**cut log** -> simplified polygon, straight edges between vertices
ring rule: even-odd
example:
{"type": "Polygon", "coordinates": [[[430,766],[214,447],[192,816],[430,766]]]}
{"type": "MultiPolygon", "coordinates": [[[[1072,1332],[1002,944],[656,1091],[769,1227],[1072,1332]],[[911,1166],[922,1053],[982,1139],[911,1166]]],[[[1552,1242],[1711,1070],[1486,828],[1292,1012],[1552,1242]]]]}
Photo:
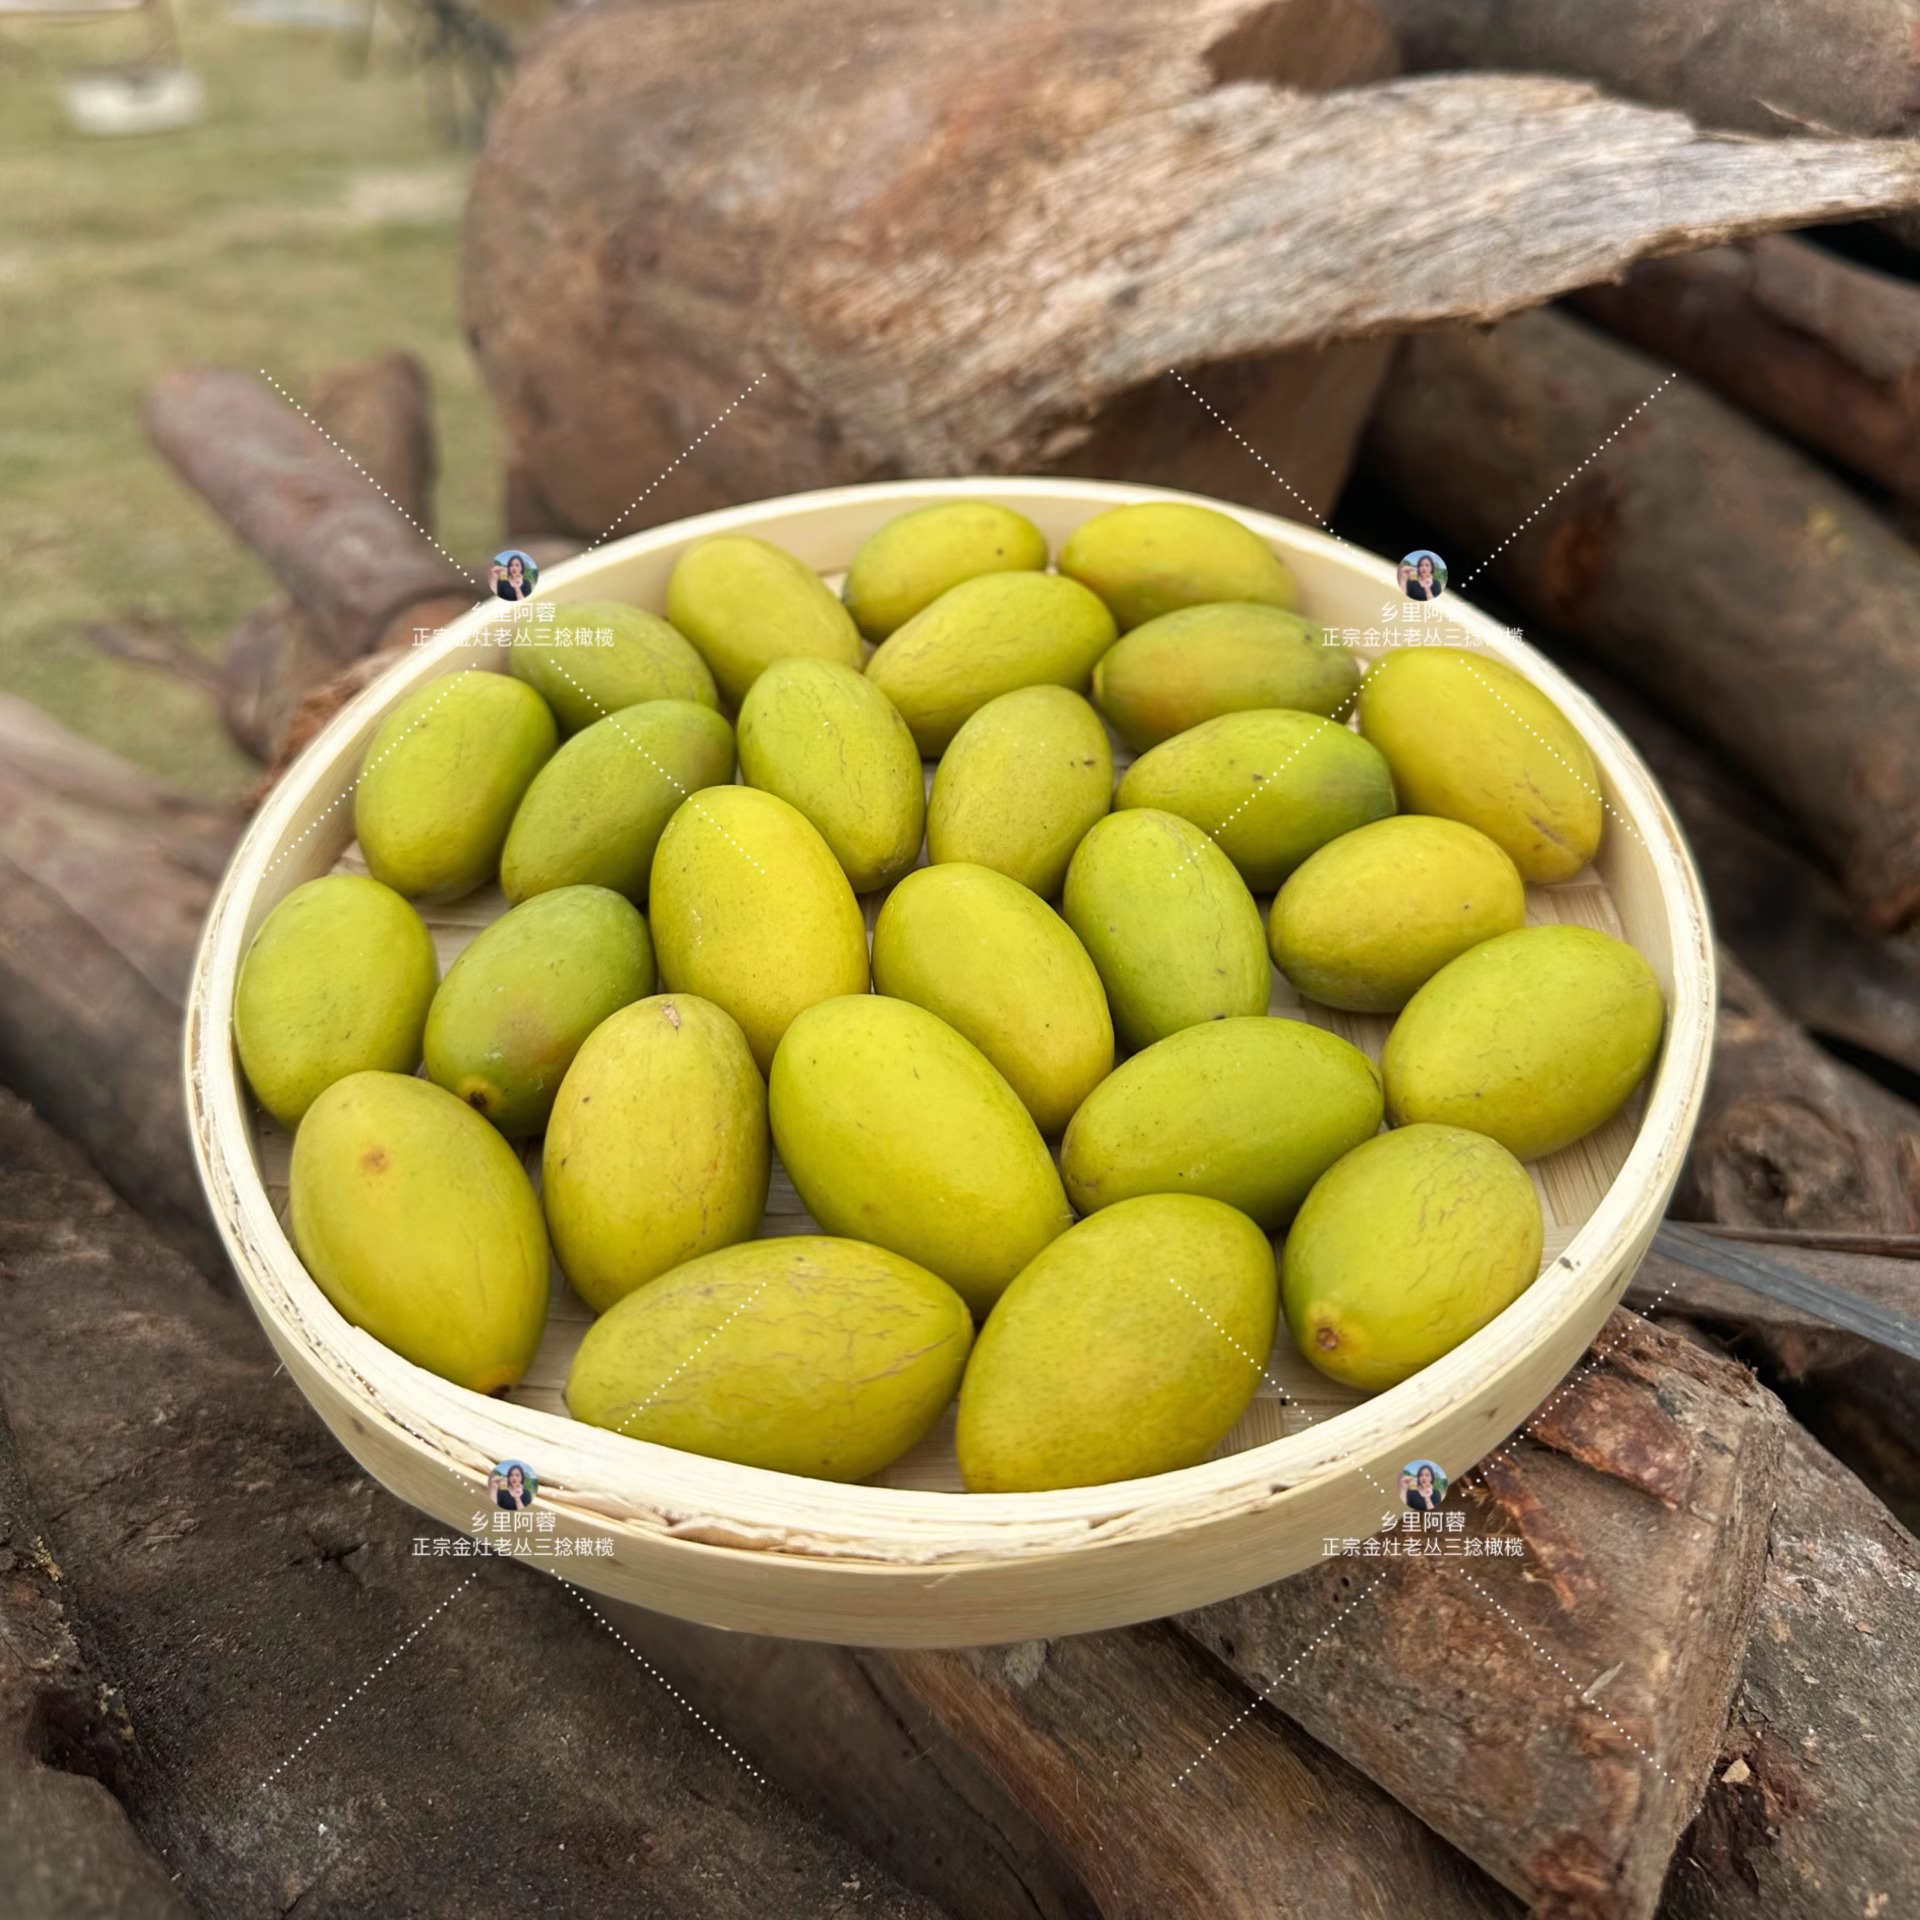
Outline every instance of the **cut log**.
{"type": "Polygon", "coordinates": [[[1702,124],[1768,134],[1801,132],[1889,136],[1920,132],[1920,11],[1911,0],[1808,0],[1757,9],[1747,0],[1691,0],[1682,8],[1666,0],[1614,0],[1602,11],[1585,0],[1376,0],[1399,40],[1409,68],[1422,71],[1480,68],[1553,72],[1589,78],[1628,98],[1681,108],[1702,124]]]}
{"type": "Polygon", "coordinates": [[[1639,264],[1619,284],[1584,289],[1573,302],[1587,316],[1711,385],[1738,404],[1909,502],[1920,501],[1920,286],[1849,262],[1803,240],[1773,235],[1699,254],[1639,264]]]}
{"type": "Polygon", "coordinates": [[[1800,1024],[1920,1073],[1920,946],[1901,938],[1877,938],[1860,930],[1841,891],[1817,864],[1794,825],[1768,798],[1695,738],[1585,656],[1547,644],[1547,650],[1605,709],[1647,760],[1679,816],[1707,886],[1717,933],[1772,997],[1800,1024]]]}
{"type": "Polygon", "coordinates": [[[438,465],[431,385],[425,365],[411,352],[393,352],[325,369],[310,384],[310,409],[315,421],[401,514],[429,536],[434,524],[434,494],[438,465]]]}
{"type": "Polygon", "coordinates": [[[1673,1212],[1678,1216],[1744,1226],[1920,1233],[1920,1111],[1866,1076],[1827,1055],[1788,1019],[1727,949],[1720,950],[1720,1012],[1708,1091],[1673,1212]]]}
{"type": "Polygon", "coordinates": [[[1439,332],[1408,340],[1394,378],[1394,404],[1375,413],[1366,456],[1390,483],[1446,534],[1456,585],[1468,589],[1482,570],[1551,626],[1575,639],[1721,749],[1801,823],[1871,926],[1887,931],[1920,914],[1920,642],[1920,555],[1824,470],[1714,398],[1672,378],[1672,371],[1567,318],[1542,312],[1483,333],[1439,332]]]}
{"type": "Polygon", "coordinates": [[[1392,1793],[1549,1920],[1600,1920],[1653,1914],[1671,1850],[1693,1815],[1727,1720],[1764,1551],[1781,1422],[1747,1372],[1633,1316],[1615,1315],[1584,1365],[1537,1411],[1525,1437],[1493,1455],[1465,1491],[1450,1490],[1446,1505],[1467,1508],[1464,1533],[1405,1535],[1419,1544],[1520,1538],[1523,1555],[1335,1557],[1281,1585],[1180,1618],[1180,1627],[1279,1709],[1392,1793]]]}
{"type": "Polygon", "coordinates": [[[128,1815],[199,1913],[280,1914],[302,1903],[315,1914],[629,1913],[659,1920],[939,1919],[942,1908],[890,1881],[867,1857],[809,1823],[720,1729],[701,1725],[611,1630],[600,1603],[526,1563],[416,1556],[413,1540],[441,1532],[373,1487],[320,1428],[243,1308],[218,1296],[14,1101],[0,1103],[0,1267],[7,1277],[8,1337],[0,1345],[0,1387],[67,1592],[78,1597],[148,1759],[124,1793],[128,1815]]]}
{"type": "Polygon", "coordinates": [[[1920,1912],[1920,1856],[1914,1848],[1914,1781],[1920,1778],[1920,1547],[1841,1465],[1790,1423],[1785,1423],[1764,1570],[1730,1729],[1700,1816],[1676,1853],[1663,1920],[1823,1920],[1920,1912]]]}
{"type": "MultiPolygon", "coordinates": [[[[894,474],[1032,470],[1076,459],[1106,412],[1175,369],[1218,366],[1461,317],[1489,319],[1616,273],[1636,258],[1775,227],[1915,204],[1920,152],[1896,142],[1732,141],[1563,80],[1501,75],[1352,86],[1383,58],[1371,11],[1354,0],[1208,0],[1172,9],[1155,0],[989,0],[955,11],[891,0],[710,0],[709,5],[585,10],[540,39],[491,121],[470,204],[462,283],[467,329],[505,419],[520,496],[554,524],[589,534],[753,496],[894,474]]],[[[1292,448],[1259,449],[1286,476],[1292,448]]]]}
{"type": "Polygon", "coordinates": [[[322,648],[341,663],[361,655],[418,603],[457,593],[470,603],[479,591],[324,433],[257,378],[228,370],[195,367],[164,376],[147,395],[145,425],[156,446],[248,545],[261,555],[311,622],[322,648]]]}
{"type": "Polygon", "coordinates": [[[186,986],[199,929],[240,822],[237,814],[192,801],[64,729],[25,703],[0,695],[0,1076],[79,1142],[111,1181],[211,1272],[228,1271],[208,1217],[189,1146],[180,1067],[186,986]]]}
{"type": "Polygon", "coordinates": [[[1165,1623],[1128,1630],[978,1650],[889,1654],[889,1662],[942,1723],[1015,1789],[1092,1890],[1104,1920],[1159,1920],[1170,1914],[1260,1920],[1275,1913],[1510,1917],[1517,1905],[1384,1792],[1277,1716],[1254,1708],[1165,1623]]]}

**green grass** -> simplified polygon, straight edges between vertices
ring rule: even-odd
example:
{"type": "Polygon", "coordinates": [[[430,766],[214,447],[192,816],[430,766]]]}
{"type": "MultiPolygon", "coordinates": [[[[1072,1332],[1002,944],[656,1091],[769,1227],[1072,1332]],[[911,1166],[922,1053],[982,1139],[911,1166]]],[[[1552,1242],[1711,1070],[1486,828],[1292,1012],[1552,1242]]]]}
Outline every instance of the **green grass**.
{"type": "Polygon", "coordinates": [[[458,327],[458,218],[468,160],[436,137],[421,77],[397,72],[388,46],[364,75],[350,69],[343,35],[240,26],[204,3],[180,15],[185,57],[207,84],[208,116],[186,132],[105,141],[71,133],[60,112],[57,73],[119,58],[130,42],[124,23],[5,34],[45,53],[50,64],[32,69],[0,56],[0,537],[8,586],[0,619],[0,689],[32,700],[78,731],[203,795],[233,794],[257,771],[227,737],[208,697],[175,674],[106,657],[83,634],[87,625],[137,615],[173,623],[195,652],[215,660],[234,621],[280,591],[270,575],[151,450],[139,424],[142,395],[157,375],[192,362],[264,371],[302,401],[312,374],[329,365],[400,347],[418,354],[433,377],[441,455],[436,537],[466,567],[481,566],[498,541],[501,457],[497,420],[458,327]]]}

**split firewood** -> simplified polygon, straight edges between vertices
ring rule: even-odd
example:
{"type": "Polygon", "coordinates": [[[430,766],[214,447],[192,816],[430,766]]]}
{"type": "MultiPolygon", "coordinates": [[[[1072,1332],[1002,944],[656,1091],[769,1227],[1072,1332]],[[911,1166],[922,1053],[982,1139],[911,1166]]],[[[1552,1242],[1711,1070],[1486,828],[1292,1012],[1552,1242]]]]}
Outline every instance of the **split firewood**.
{"type": "Polygon", "coordinates": [[[253,375],[196,367],[163,376],[146,397],[146,426],[155,445],[247,544],[267,562],[308,619],[322,651],[339,664],[357,658],[406,625],[415,606],[452,595],[471,603],[479,591],[322,431],[253,375]]]}
{"type": "Polygon", "coordinates": [[[1781,1011],[1729,950],[1719,953],[1720,1013],[1707,1095],[1674,1209],[1677,1216],[1738,1225],[1910,1233],[1920,1232],[1920,1110],[1823,1051],[1781,1011]]]}
{"type": "MultiPolygon", "coordinates": [[[[540,39],[491,121],[470,204],[462,287],[467,329],[505,419],[520,497],[587,534],[754,496],[895,474],[1033,470],[1070,464],[1097,447],[1109,475],[1162,477],[1157,443],[1114,465],[1101,430],[1107,412],[1178,368],[1220,366],[1462,317],[1488,320],[1618,272],[1637,258],[1782,226],[1917,203],[1920,151],[1901,143],[1703,139],[1684,121],[1555,78],[1485,75],[1356,85],[1385,61],[1375,13],[1358,0],[1208,0],[1172,9],[1155,0],[992,0],[954,11],[889,0],[711,0],[710,5],[583,10],[540,39]]],[[[1262,438],[1260,457],[1292,486],[1289,443],[1262,438]]],[[[1270,483],[1240,448],[1242,493],[1270,483]]]]}
{"type": "Polygon", "coordinates": [[[1883,1920],[1920,1911],[1920,1857],[1914,1848],[1914,1781],[1920,1778],[1920,1546],[1842,1466],[1790,1422],[1785,1422],[1764,1568],[1730,1727],[1701,1814],[1677,1850],[1663,1920],[1828,1920],[1854,1915],[1883,1920]]]}
{"type": "MultiPolygon", "coordinates": [[[[940,1920],[945,1909],[889,1880],[869,1858],[806,1820],[727,1735],[694,1719],[573,1589],[526,1564],[416,1555],[414,1540],[443,1532],[374,1487],[319,1427],[243,1306],[219,1296],[15,1101],[0,1099],[0,1260],[9,1306],[0,1388],[60,1573],[60,1590],[83,1615],[145,1759],[124,1786],[125,1812],[196,1912],[277,1915],[305,1902],[316,1913],[453,1916],[513,1912],[643,1913],[683,1920],[940,1920]]],[[[73,1744],[119,1737],[116,1696],[106,1695],[64,1729],[73,1744]]]]}
{"type": "Polygon", "coordinates": [[[1273,1913],[1503,1917],[1517,1914],[1511,1900],[1379,1788],[1275,1715],[1249,1708],[1240,1691],[1163,1622],[1128,1630],[974,1650],[889,1654],[888,1661],[945,1726],[1011,1787],[1083,1876],[1105,1920],[1158,1920],[1170,1915],[1260,1920],[1273,1913]]]}
{"type": "Polygon", "coordinates": [[[1920,947],[1905,939],[1875,937],[1862,931],[1838,887],[1818,865],[1795,826],[1766,795],[1618,679],[1583,656],[1547,645],[1557,663],[1593,695],[1646,759],[1680,818],[1705,881],[1718,934],[1772,997],[1800,1024],[1920,1072],[1920,947]]]}
{"type": "Polygon", "coordinates": [[[1539,1920],[1601,1920],[1653,1914],[1674,1843],[1693,1816],[1727,1721],[1764,1551],[1781,1420],[1747,1372],[1633,1316],[1615,1315],[1584,1365],[1536,1411],[1529,1433],[1493,1455],[1448,1505],[1465,1507],[1467,1534],[1406,1536],[1420,1544],[1520,1540],[1522,1555],[1332,1557],[1300,1577],[1181,1618],[1180,1627],[1286,1715],[1382,1785],[1530,1905],[1539,1920]]]}
{"type": "Polygon", "coordinates": [[[1592,319],[1711,385],[1748,410],[1910,503],[1920,502],[1920,286],[1849,262],[1804,240],[1771,234],[1736,246],[1639,264],[1620,283],[1584,289],[1573,303],[1592,319]]]}
{"type": "Polygon", "coordinates": [[[1920,603],[1920,555],[1824,470],[1716,399],[1673,377],[1670,370],[1558,314],[1528,314],[1486,333],[1438,332],[1409,339],[1367,441],[1367,458],[1450,542],[1455,585],[1469,589],[1480,568],[1544,621],[1584,645],[1717,746],[1800,822],[1869,924],[1885,932],[1920,913],[1920,651],[1913,620],[1920,603]]]}
{"type": "Polygon", "coordinates": [[[236,813],[195,802],[64,729],[25,703],[0,695],[0,1076],[79,1143],[114,1184],[213,1272],[226,1273],[190,1153],[180,1067],[186,987],[201,924],[240,823],[236,813]]]}
{"type": "Polygon", "coordinates": [[[1602,9],[1585,0],[1377,0],[1413,70],[1493,68],[1578,74],[1630,98],[1681,108],[1704,125],[1771,134],[1803,132],[1885,136],[1920,132],[1920,13],[1910,0],[1813,0],[1755,8],[1749,0],[1612,0],[1602,9]]]}

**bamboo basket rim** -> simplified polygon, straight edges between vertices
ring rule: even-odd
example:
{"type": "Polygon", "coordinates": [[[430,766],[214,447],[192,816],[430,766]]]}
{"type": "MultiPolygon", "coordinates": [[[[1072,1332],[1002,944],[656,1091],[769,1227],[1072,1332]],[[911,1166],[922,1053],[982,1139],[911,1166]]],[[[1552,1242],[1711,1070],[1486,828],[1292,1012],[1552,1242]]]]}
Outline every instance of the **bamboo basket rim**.
{"type": "MultiPolygon", "coordinates": [[[[1634,1144],[1597,1207],[1553,1265],[1494,1322],[1407,1381],[1297,1433],[1168,1474],[1048,1493],[972,1494],[821,1482],[693,1455],[461,1389],[405,1361],[344,1320],[305,1271],[281,1226],[254,1157],[249,1101],[230,1040],[234,987],[261,887],[319,822],[293,839],[304,798],[359,755],[385,710],[479,642],[497,607],[484,600],[361,692],[309,744],[253,816],[221,880],[196,954],[188,1006],[184,1070],[194,1150],[219,1230],[256,1314],[316,1406],[315,1378],[351,1403],[359,1436],[424,1452],[479,1499],[491,1464],[510,1457],[539,1461],[542,1503],[590,1531],[667,1539],[686,1554],[831,1562],[839,1573],[950,1569],[1186,1532],[1265,1505],[1290,1490],[1396,1451],[1417,1458],[1423,1433],[1470,1397],[1489,1398],[1561,1320],[1592,1295],[1596,1268],[1621,1260],[1611,1293],[1617,1300],[1677,1178],[1704,1092],[1716,1008],[1713,957],[1705,894],[1672,811],[1632,746],[1580,686],[1449,588],[1450,616],[1486,652],[1549,692],[1586,741],[1647,852],[1670,927],[1668,1025],[1634,1144]]],[[[1288,558],[1368,576],[1390,596],[1395,574],[1387,558],[1330,534],[1233,502],[1165,487],[1044,476],[879,482],[780,496],[664,524],[590,549],[541,573],[540,599],[584,601],[607,566],[728,533],[768,533],[769,523],[872,508],[874,521],[950,498],[1101,509],[1146,501],[1181,500],[1231,513],[1288,558]]],[[[1531,1401],[1512,1422],[1489,1424],[1489,1449],[1531,1412],[1531,1401]]]]}

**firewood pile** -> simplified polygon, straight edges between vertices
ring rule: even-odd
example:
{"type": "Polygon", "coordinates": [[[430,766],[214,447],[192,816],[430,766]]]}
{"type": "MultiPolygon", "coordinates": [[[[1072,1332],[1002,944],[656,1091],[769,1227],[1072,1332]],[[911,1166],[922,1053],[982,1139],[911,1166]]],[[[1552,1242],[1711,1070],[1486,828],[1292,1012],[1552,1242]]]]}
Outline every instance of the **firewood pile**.
{"type": "MultiPolygon", "coordinates": [[[[490,1564],[414,1566],[422,1522],[358,1471],[275,1367],[216,1245],[187,1148],[179,1070],[184,987],[198,926],[242,818],[184,796],[0,697],[0,1372],[0,1905],[11,1915],[604,1914],[1076,1920],[1242,1915],[1835,1920],[1920,1913],[1920,999],[1920,13],[1911,0],[1491,5],[1439,0],[984,0],[942,9],[884,0],[683,0],[572,12],[534,42],[492,118],[466,229],[463,318],[508,430],[502,539],[547,560],[692,510],[897,475],[1053,472],[1173,484],[1448,556],[1467,595],[1501,611],[1596,694],[1657,772],[1705,873],[1723,949],[1715,1075],[1671,1228],[1585,1363],[1473,1478],[1474,1523],[1527,1551],[1442,1567],[1350,1557],[1197,1614],[1077,1639],[948,1653],[886,1653],[719,1635],[490,1564]]],[[[275,574],[285,595],[236,627],[210,698],[270,783],[339,704],[485,590],[432,540],[433,402],[419,365],[401,354],[337,370],[292,403],[251,374],[186,368],[148,397],[152,445],[275,574]]]]}

